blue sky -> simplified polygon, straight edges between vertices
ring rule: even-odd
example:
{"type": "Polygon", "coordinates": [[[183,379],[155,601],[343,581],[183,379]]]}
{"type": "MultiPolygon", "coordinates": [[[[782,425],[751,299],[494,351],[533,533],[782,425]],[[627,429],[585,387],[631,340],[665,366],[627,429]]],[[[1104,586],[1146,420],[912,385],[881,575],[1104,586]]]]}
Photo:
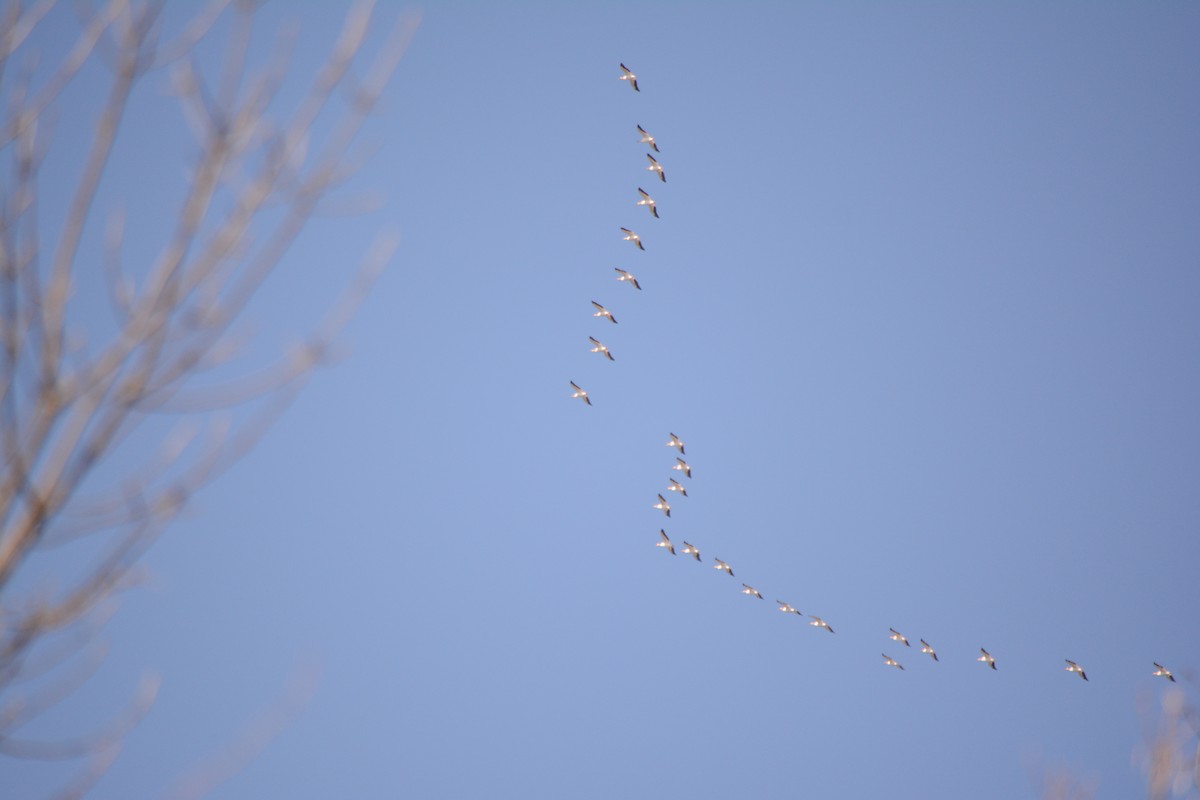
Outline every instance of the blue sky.
{"type": "MultiPolygon", "coordinates": [[[[265,750],[210,797],[828,797],[1039,797],[1045,770],[1065,770],[1113,800],[1145,794],[1135,754],[1166,684],[1149,675],[1156,660],[1183,674],[1197,668],[1200,356],[1200,7],[1182,3],[889,3],[509,5],[435,3],[421,8],[422,24],[363,140],[375,155],[344,191],[382,193],[376,212],[314,220],[249,315],[266,340],[284,342],[313,322],[382,228],[401,234],[397,254],[341,340],[347,357],[318,375],[253,453],[201,496],[146,560],[152,585],[127,595],[105,633],[112,650],[101,671],[39,730],[75,730],[119,705],[146,668],[163,675],[160,698],[94,796],[159,797],[284,693],[289,675],[317,675],[313,697],[265,750]],[[668,431],[683,437],[694,474],[668,520],[650,507],[672,476],[668,431]],[[660,528],[701,548],[704,564],[654,548],[660,528]],[[658,138],[667,184],[647,172],[638,123],[658,138]],[[937,647],[939,664],[886,638],[889,626],[937,647]],[[775,610],[775,598],[830,621],[834,636],[775,610]],[[638,186],[656,198],[661,220],[635,205],[638,186]],[[639,94],[618,79],[620,61],[638,73],[639,94]],[[590,335],[612,348],[614,363],[588,352],[590,335]],[[593,299],[613,310],[619,325],[591,317],[593,299]],[[634,272],[644,291],[616,282],[615,266],[634,272]],[[593,408],[570,398],[571,379],[590,391],[593,408]],[[622,225],[640,233],[645,253],[620,240],[622,225]],[[974,660],[982,645],[998,659],[995,673],[974,660]],[[1085,665],[1088,683],[1062,670],[1066,658],[1085,665]],[[764,592],[765,602],[739,594],[742,579],[764,592]],[[734,579],[710,568],[714,555],[732,564],[734,579]],[[905,672],[884,668],[881,651],[903,662],[905,672]]],[[[147,243],[180,194],[189,142],[158,76],[144,86],[104,192],[146,223],[147,243]]],[[[44,195],[62,196],[79,143],[104,73],[93,72],[66,97],[44,195]]],[[[265,7],[262,31],[297,21],[296,74],[311,74],[340,15],[322,4],[265,7]]],[[[3,761],[0,782],[16,796],[41,796],[62,776],[61,767],[3,761]]],[[[38,33],[48,53],[72,34],[73,16],[61,14],[38,33]]],[[[370,43],[378,47],[401,6],[385,4],[370,43]]]]}

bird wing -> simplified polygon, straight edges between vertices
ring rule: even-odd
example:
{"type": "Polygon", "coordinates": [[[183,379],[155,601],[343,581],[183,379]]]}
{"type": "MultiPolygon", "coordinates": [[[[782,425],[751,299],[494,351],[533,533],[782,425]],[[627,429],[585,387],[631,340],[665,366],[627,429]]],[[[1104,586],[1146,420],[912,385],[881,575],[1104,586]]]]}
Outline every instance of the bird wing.
{"type": "Polygon", "coordinates": [[[596,309],[603,313],[606,313],[606,309],[600,304],[593,300],[591,303],[596,309]]]}
{"type": "Polygon", "coordinates": [[[639,187],[637,190],[640,195],[646,200],[650,200],[650,196],[644,190],[639,187]]]}
{"type": "Polygon", "coordinates": [[[570,381],[570,385],[577,391],[582,391],[582,389],[576,384],[572,381],[570,381]]]}

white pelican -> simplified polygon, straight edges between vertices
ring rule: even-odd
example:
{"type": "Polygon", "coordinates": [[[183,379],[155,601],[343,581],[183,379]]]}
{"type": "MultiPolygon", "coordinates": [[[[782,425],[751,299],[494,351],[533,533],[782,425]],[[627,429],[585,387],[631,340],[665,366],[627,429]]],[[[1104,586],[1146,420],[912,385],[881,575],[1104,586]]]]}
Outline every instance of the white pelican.
{"type": "Polygon", "coordinates": [[[614,268],[619,274],[617,280],[630,282],[633,287],[639,290],[641,289],[640,285],[634,276],[630,273],[620,268],[614,268]]]}
{"type": "Polygon", "coordinates": [[[667,517],[670,518],[670,506],[662,495],[658,494],[659,503],[652,506],[654,508],[662,510],[667,517]]]}
{"type": "Polygon", "coordinates": [[[622,63],[619,66],[623,73],[620,77],[621,80],[629,81],[630,84],[635,91],[640,91],[637,82],[635,74],[631,71],[622,63]]]}
{"type": "Polygon", "coordinates": [[[678,438],[674,433],[669,433],[670,439],[665,445],[675,447],[678,449],[681,455],[685,455],[684,442],[678,438]]]}
{"type": "Polygon", "coordinates": [[[681,553],[693,555],[695,559],[699,562],[701,561],[701,556],[698,548],[684,541],[681,553]]]}
{"type": "Polygon", "coordinates": [[[980,647],[981,656],[977,658],[977,661],[987,663],[993,670],[997,670],[995,659],[984,649],[980,647]]]}
{"type": "Polygon", "coordinates": [[[834,633],[833,629],[829,625],[829,624],[819,617],[812,615],[808,615],[811,621],[809,623],[810,625],[823,628],[829,632],[834,633]]]}
{"type": "Polygon", "coordinates": [[[778,610],[785,613],[791,613],[802,616],[800,612],[789,604],[783,601],[777,600],[778,610]]]}
{"type": "Polygon", "coordinates": [[[901,670],[904,670],[904,667],[899,663],[887,655],[885,654],[881,654],[884,660],[885,665],[888,666],[895,667],[901,670]]]}
{"type": "Polygon", "coordinates": [[[688,478],[692,478],[691,468],[683,459],[676,457],[676,464],[672,466],[672,470],[682,471],[688,478]]]}
{"type": "Polygon", "coordinates": [[[763,599],[762,595],[755,589],[747,584],[743,583],[743,587],[742,593],[744,594],[756,596],[759,600],[763,599]]]}
{"type": "Polygon", "coordinates": [[[925,640],[921,639],[922,648],[921,652],[924,654],[929,654],[934,661],[939,660],[935,651],[925,640]]]}
{"type": "Polygon", "coordinates": [[[661,540],[655,546],[667,549],[671,555],[677,555],[674,547],[664,530],[660,529],[660,534],[661,540]]]}
{"type": "Polygon", "coordinates": [[[725,562],[718,558],[713,559],[716,562],[713,569],[719,569],[725,571],[731,578],[734,574],[730,566],[725,562]]]}
{"type": "Polygon", "coordinates": [[[1153,673],[1154,676],[1164,677],[1173,682],[1176,682],[1176,680],[1171,672],[1166,668],[1156,662],[1152,662],[1156,669],[1153,673]]]}
{"type": "Polygon", "coordinates": [[[640,143],[647,144],[656,152],[660,152],[653,136],[651,135],[639,124],[637,128],[640,135],[640,143]]]}
{"type": "Polygon", "coordinates": [[[611,361],[615,360],[608,348],[593,337],[589,337],[589,339],[594,346],[591,348],[591,352],[598,352],[603,354],[611,361]]]}
{"type": "Polygon", "coordinates": [[[627,228],[621,227],[620,230],[626,234],[623,238],[623,240],[630,241],[634,244],[641,250],[646,251],[640,240],[640,236],[627,228]]]}
{"type": "Polygon", "coordinates": [[[683,497],[687,497],[687,491],[679,482],[672,478],[673,479],[669,479],[670,483],[667,490],[670,491],[679,492],[683,497]]]}
{"type": "Polygon", "coordinates": [[[660,218],[656,208],[656,202],[644,190],[639,187],[638,192],[643,198],[635,203],[640,206],[646,206],[655,218],[660,218]]]}
{"type": "Polygon", "coordinates": [[[902,642],[906,646],[911,646],[907,638],[898,632],[893,628],[889,628],[890,634],[889,638],[895,641],[902,642]]]}
{"type": "Polygon", "coordinates": [[[662,167],[653,156],[648,153],[645,155],[651,164],[645,169],[657,173],[661,181],[665,183],[666,182],[665,173],[662,167]]]}
{"type": "Polygon", "coordinates": [[[1063,659],[1066,661],[1067,667],[1065,667],[1065,671],[1074,672],[1078,673],[1082,679],[1086,681],[1088,680],[1084,669],[1074,662],[1068,659],[1063,659]]]}
{"type": "Polygon", "coordinates": [[[584,402],[590,406],[592,404],[588,396],[588,393],[572,381],[569,383],[575,391],[571,397],[574,398],[581,398],[584,402]]]}
{"type": "Polygon", "coordinates": [[[617,322],[611,312],[594,300],[590,302],[598,310],[592,315],[596,317],[604,317],[609,319],[612,323],[616,324],[617,322]]]}

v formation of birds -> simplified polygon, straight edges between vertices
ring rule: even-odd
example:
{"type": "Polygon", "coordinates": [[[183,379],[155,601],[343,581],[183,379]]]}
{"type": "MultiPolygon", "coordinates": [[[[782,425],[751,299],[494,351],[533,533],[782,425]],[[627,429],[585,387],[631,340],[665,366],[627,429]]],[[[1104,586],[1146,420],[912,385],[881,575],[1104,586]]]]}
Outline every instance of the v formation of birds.
{"type": "MultiPolygon", "coordinates": [[[[676,449],[679,454],[671,468],[688,481],[692,476],[692,467],[685,459],[685,442],[672,431],[665,445],[676,449]]],[[[656,545],[674,556],[681,552],[703,563],[700,550],[685,540],[679,552],[664,529],[660,529],[656,545]]],[[[822,618],[813,614],[805,615],[787,602],[775,600],[779,612],[808,617],[810,625],[834,634],[834,629],[822,618]]],[[[636,206],[644,206],[656,220],[660,218],[656,202],[644,188],[638,186],[636,206]]],[[[640,143],[657,153],[661,152],[656,139],[638,123],[636,127],[640,143]]],[[[645,156],[649,163],[646,169],[666,184],[665,170],[653,154],[648,152],[645,156]]],[[[621,62],[619,79],[628,83],[633,91],[640,93],[637,76],[621,62]]],[[[590,335],[591,352],[598,353],[611,361],[616,361],[609,348],[590,335]]],[[[685,485],[675,478],[670,478],[666,493],[686,498],[688,494],[685,485]]],[[[620,227],[623,238],[644,252],[645,248],[639,235],[629,228],[620,227]]],[[[617,320],[610,310],[593,300],[594,315],[616,325],[617,320]]],[[[629,283],[632,288],[640,291],[642,287],[629,271],[617,267],[617,281],[629,283]]],[[[672,506],[660,492],[651,508],[661,511],[669,520],[672,506]]],[[[1084,681],[1089,680],[1083,666],[1069,659],[1064,659],[1066,672],[1074,672],[1084,681]]],[[[572,398],[578,398],[591,407],[592,402],[587,391],[571,380],[572,398]]],[[[981,646],[977,660],[997,671],[997,659],[981,646]]],[[[1154,669],[1151,675],[1175,682],[1172,672],[1157,662],[1152,662],[1154,669]]],[[[887,638],[907,648],[913,647],[907,637],[890,627],[887,638]]],[[[920,653],[929,656],[932,661],[940,662],[936,651],[925,639],[918,639],[921,646],[920,653]]],[[[713,568],[734,577],[733,567],[719,558],[714,558],[713,568]]],[[[741,593],[763,601],[764,596],[750,584],[742,583],[741,593]]],[[[886,653],[881,653],[884,666],[905,670],[904,666],[886,653]]]]}

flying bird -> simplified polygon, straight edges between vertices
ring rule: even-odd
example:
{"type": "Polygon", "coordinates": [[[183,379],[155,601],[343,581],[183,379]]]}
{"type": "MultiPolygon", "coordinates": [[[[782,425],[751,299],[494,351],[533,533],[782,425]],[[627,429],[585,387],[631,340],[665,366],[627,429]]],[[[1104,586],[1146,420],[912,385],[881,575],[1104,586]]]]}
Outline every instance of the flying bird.
{"type": "Polygon", "coordinates": [[[574,398],[580,398],[591,407],[592,404],[588,396],[588,393],[572,381],[569,383],[575,391],[571,397],[574,398]]]}
{"type": "Polygon", "coordinates": [[[730,577],[735,576],[730,566],[725,562],[718,558],[713,559],[716,562],[713,569],[719,569],[725,571],[730,577]]]}
{"type": "Polygon", "coordinates": [[[793,613],[791,614],[801,615],[801,612],[800,612],[789,604],[783,601],[777,600],[778,610],[785,613],[793,613]]]}
{"type": "Polygon", "coordinates": [[[885,654],[881,654],[884,660],[885,665],[888,666],[895,667],[901,670],[904,670],[904,667],[899,663],[887,655],[885,654]]]}
{"type": "Polygon", "coordinates": [[[637,129],[641,137],[640,139],[640,143],[647,144],[656,152],[660,152],[660,151],[655,141],[655,138],[639,125],[637,125],[637,129]]]}
{"type": "Polygon", "coordinates": [[[691,468],[683,459],[676,457],[676,464],[671,467],[673,470],[682,471],[688,478],[692,478],[691,468]]]}
{"type": "Polygon", "coordinates": [[[646,169],[653,172],[657,173],[661,181],[665,183],[666,182],[665,173],[662,167],[651,154],[647,153],[645,157],[649,160],[650,164],[646,169]]]}
{"type": "Polygon", "coordinates": [[[987,663],[993,670],[997,670],[995,659],[984,649],[980,647],[981,656],[977,658],[977,661],[987,663]]]}
{"type": "Polygon", "coordinates": [[[921,653],[930,655],[935,662],[939,660],[935,651],[925,640],[921,639],[922,648],[921,653]]]}
{"type": "Polygon", "coordinates": [[[674,433],[669,433],[670,439],[665,445],[675,447],[678,449],[681,455],[685,455],[684,442],[678,438],[674,433]]]}
{"type": "Polygon", "coordinates": [[[609,319],[612,323],[616,324],[617,322],[611,312],[594,300],[590,302],[598,310],[592,315],[596,317],[604,317],[609,319]]]}
{"type": "Polygon", "coordinates": [[[809,623],[810,625],[823,628],[829,632],[835,633],[829,624],[819,617],[812,615],[808,615],[811,621],[809,623]]]}
{"type": "Polygon", "coordinates": [[[635,289],[641,290],[640,284],[632,274],[621,268],[614,268],[619,274],[617,280],[630,282],[635,289]]]}
{"type": "Polygon", "coordinates": [[[744,594],[756,596],[759,600],[763,599],[762,595],[755,589],[747,584],[743,583],[743,587],[742,593],[744,594]]]}
{"type": "Polygon", "coordinates": [[[656,208],[656,202],[644,190],[639,187],[638,191],[642,198],[636,204],[640,206],[646,206],[655,218],[660,218],[656,208]]]}
{"type": "Polygon", "coordinates": [[[677,555],[674,547],[664,530],[660,529],[660,540],[655,546],[667,549],[671,555],[677,555]]]}
{"type": "Polygon", "coordinates": [[[621,80],[629,81],[630,84],[635,91],[640,91],[637,82],[635,74],[631,71],[622,63],[619,66],[623,73],[620,77],[621,80]]]}
{"type": "Polygon", "coordinates": [[[670,518],[670,506],[662,495],[658,494],[659,503],[652,506],[654,508],[662,510],[667,517],[670,518]]]}
{"type": "Polygon", "coordinates": [[[911,646],[907,638],[898,632],[893,628],[889,628],[890,634],[889,638],[896,641],[901,642],[906,646],[911,646]]]}
{"type": "Polygon", "coordinates": [[[1088,680],[1084,669],[1074,662],[1068,659],[1065,659],[1067,666],[1064,671],[1074,672],[1078,673],[1082,679],[1086,681],[1088,680]]]}
{"type": "Polygon", "coordinates": [[[630,241],[637,246],[640,250],[645,251],[645,249],[640,240],[640,237],[635,233],[627,228],[621,227],[620,230],[626,234],[623,238],[623,240],[630,241]]]}
{"type": "Polygon", "coordinates": [[[693,555],[695,559],[699,562],[701,561],[700,551],[694,546],[684,541],[681,553],[693,555]]]}
{"type": "Polygon", "coordinates": [[[593,337],[589,337],[589,339],[594,346],[591,348],[591,352],[598,352],[603,354],[611,361],[615,360],[608,348],[593,337]]]}
{"type": "Polygon", "coordinates": [[[687,497],[687,491],[679,482],[672,478],[673,479],[669,479],[670,484],[667,490],[681,493],[682,497],[687,497]]]}
{"type": "Polygon", "coordinates": [[[1152,675],[1166,678],[1172,682],[1176,682],[1176,680],[1171,672],[1166,668],[1156,662],[1152,662],[1156,669],[1152,675]]]}

